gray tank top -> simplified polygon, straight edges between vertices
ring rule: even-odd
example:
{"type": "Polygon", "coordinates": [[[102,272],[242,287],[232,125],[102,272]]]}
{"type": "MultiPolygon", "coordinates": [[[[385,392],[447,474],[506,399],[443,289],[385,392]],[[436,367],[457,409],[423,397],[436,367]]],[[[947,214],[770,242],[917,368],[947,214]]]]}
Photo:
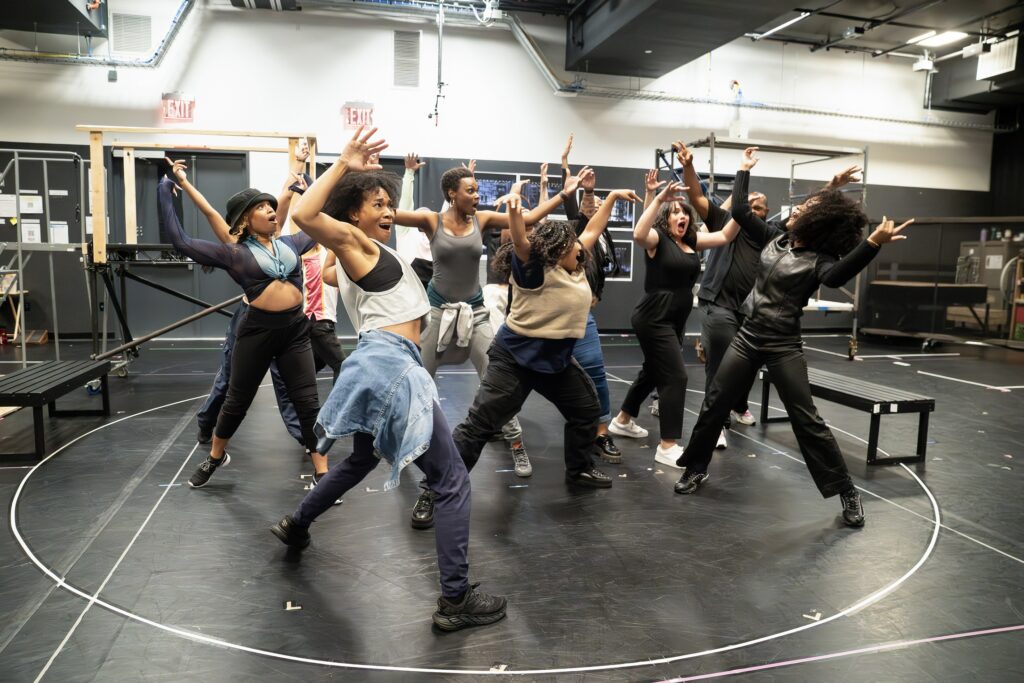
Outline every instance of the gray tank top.
{"type": "Polygon", "coordinates": [[[431,250],[434,266],[432,284],[434,290],[448,302],[468,301],[480,292],[480,261],[483,251],[482,235],[476,215],[472,217],[473,231],[464,237],[456,237],[444,232],[442,215],[437,213],[438,225],[431,240],[431,250]]]}

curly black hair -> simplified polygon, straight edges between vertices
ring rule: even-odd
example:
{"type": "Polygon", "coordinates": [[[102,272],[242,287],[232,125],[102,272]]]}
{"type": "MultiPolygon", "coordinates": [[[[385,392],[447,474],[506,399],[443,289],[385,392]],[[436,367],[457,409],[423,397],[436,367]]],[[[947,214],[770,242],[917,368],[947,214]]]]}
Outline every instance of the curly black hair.
{"type": "Polygon", "coordinates": [[[340,221],[351,222],[353,214],[357,212],[369,195],[379,189],[383,189],[395,205],[399,200],[401,183],[398,176],[391,172],[375,171],[368,172],[358,172],[346,174],[332,189],[321,211],[340,221]]]}
{"type": "MultiPolygon", "coordinates": [[[[557,265],[558,261],[571,249],[578,239],[573,226],[570,222],[561,220],[550,220],[544,223],[536,225],[528,237],[531,248],[531,259],[537,259],[546,267],[557,265]]],[[[509,242],[501,246],[497,251],[494,258],[494,272],[498,273],[503,278],[507,278],[511,272],[511,255],[514,248],[513,244],[509,242]]],[[[587,254],[587,250],[580,250],[584,260],[580,265],[584,265],[587,254]]]]}
{"type": "MultiPolygon", "coordinates": [[[[695,251],[697,250],[697,226],[699,219],[698,215],[694,207],[687,202],[678,202],[689,216],[689,221],[686,232],[682,235],[682,242],[695,251]]],[[[661,233],[670,236],[668,229],[668,217],[672,207],[677,202],[667,202],[660,207],[654,222],[653,228],[661,233]]]]}
{"type": "Polygon", "coordinates": [[[837,189],[825,189],[811,196],[804,204],[800,212],[790,223],[789,229],[792,236],[801,242],[803,246],[813,251],[820,252],[839,258],[851,251],[861,240],[868,219],[861,205],[848,197],[837,189]]]}
{"type": "Polygon", "coordinates": [[[473,178],[474,174],[467,168],[463,167],[458,167],[447,170],[441,177],[441,184],[442,194],[445,201],[451,201],[448,192],[457,192],[461,180],[467,178],[473,178]]]}

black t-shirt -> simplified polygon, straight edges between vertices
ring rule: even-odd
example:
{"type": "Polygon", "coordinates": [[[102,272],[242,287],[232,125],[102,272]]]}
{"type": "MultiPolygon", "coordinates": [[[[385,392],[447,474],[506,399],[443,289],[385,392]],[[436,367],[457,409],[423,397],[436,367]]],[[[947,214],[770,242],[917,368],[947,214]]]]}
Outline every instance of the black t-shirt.
{"type": "Polygon", "coordinates": [[[719,306],[738,311],[754,286],[758,269],[761,250],[760,246],[751,240],[742,230],[735,239],[730,266],[714,303],[719,306]]]}
{"type": "Polygon", "coordinates": [[[486,252],[487,259],[486,264],[486,284],[507,284],[508,280],[497,273],[494,269],[494,258],[500,246],[501,230],[497,228],[490,227],[482,231],[482,239],[486,252]]]}

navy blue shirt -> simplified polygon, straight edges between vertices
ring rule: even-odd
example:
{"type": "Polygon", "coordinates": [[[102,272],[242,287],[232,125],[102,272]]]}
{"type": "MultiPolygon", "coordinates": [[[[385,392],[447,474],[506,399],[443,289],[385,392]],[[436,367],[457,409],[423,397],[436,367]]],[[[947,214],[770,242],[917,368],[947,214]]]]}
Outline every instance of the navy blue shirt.
{"type": "MultiPolygon", "coordinates": [[[[573,349],[577,340],[573,338],[563,339],[548,339],[525,336],[514,332],[504,323],[495,335],[495,342],[512,355],[519,365],[530,370],[546,374],[555,374],[563,371],[571,361],[573,349]]],[[[520,261],[513,250],[511,256],[511,276],[519,286],[528,289],[535,289],[543,285],[545,269],[542,262],[532,258],[525,264],[520,261]]],[[[514,291],[510,286],[510,304],[514,291]]]]}

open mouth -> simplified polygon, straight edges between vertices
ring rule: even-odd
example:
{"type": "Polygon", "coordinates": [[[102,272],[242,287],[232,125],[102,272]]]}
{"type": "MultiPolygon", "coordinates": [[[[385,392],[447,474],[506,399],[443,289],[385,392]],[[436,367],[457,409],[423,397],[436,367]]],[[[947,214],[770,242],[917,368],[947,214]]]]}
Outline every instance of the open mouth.
{"type": "Polygon", "coordinates": [[[380,229],[384,230],[385,231],[390,231],[392,227],[393,223],[380,223],[379,225],[380,229]]]}

